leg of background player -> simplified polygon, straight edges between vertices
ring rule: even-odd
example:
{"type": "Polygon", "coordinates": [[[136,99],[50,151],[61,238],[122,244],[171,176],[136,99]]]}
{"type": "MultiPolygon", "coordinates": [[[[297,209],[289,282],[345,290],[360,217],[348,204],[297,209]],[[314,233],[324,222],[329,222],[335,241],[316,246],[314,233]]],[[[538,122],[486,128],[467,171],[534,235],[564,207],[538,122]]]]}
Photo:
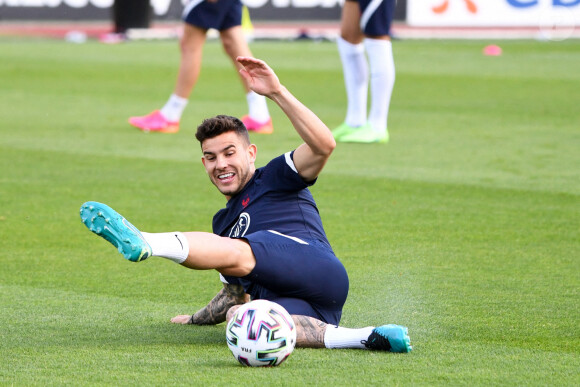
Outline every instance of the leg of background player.
{"type": "Polygon", "coordinates": [[[337,44],[343,68],[343,73],[347,98],[347,111],[344,123],[332,131],[334,138],[338,139],[347,134],[353,132],[367,124],[367,99],[369,76],[368,64],[363,43],[364,36],[360,28],[360,7],[357,1],[346,0],[343,6],[341,20],[341,34],[337,41],[337,44]]]}
{"type": "Polygon", "coordinates": [[[184,28],[183,35],[180,41],[180,49],[181,53],[180,64],[177,78],[173,93],[162,108],[144,116],[129,117],[129,123],[143,131],[149,132],[176,133],[179,129],[179,121],[188,102],[188,99],[196,83],[201,70],[203,51],[203,47],[205,43],[207,30],[185,23],[184,28]]]}
{"type": "MultiPolygon", "coordinates": [[[[240,118],[248,130],[261,133],[271,133],[273,129],[265,97],[257,94],[250,90],[244,79],[240,76],[246,95],[249,110],[249,114],[240,118]]],[[[243,67],[235,60],[239,56],[253,57],[247,42],[241,26],[236,26],[220,32],[221,39],[224,50],[230,58],[238,71],[243,67]]]]}

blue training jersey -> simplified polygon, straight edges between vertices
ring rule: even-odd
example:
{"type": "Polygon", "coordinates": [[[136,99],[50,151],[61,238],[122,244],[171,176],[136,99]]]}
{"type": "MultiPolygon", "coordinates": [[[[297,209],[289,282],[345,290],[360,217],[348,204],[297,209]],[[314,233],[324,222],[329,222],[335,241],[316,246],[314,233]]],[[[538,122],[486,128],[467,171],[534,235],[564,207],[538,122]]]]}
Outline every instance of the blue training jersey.
{"type": "Polygon", "coordinates": [[[293,152],[289,152],[272,160],[264,167],[258,168],[253,176],[240,193],[230,198],[226,207],[217,212],[213,219],[213,232],[218,235],[233,238],[242,238],[257,231],[270,230],[289,236],[309,240],[317,240],[329,245],[316,204],[308,187],[316,181],[306,182],[299,176],[293,162],[293,152]]]}

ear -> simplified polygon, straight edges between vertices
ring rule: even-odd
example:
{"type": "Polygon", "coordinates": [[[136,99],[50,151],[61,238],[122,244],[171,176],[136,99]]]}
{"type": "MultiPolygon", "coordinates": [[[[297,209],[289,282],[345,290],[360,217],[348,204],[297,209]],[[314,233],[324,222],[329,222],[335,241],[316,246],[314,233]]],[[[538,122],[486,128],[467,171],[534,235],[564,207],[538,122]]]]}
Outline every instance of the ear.
{"type": "Polygon", "coordinates": [[[250,144],[247,149],[248,154],[250,162],[253,163],[255,162],[257,154],[257,148],[255,144],[250,144]]]}
{"type": "Polygon", "coordinates": [[[205,157],[202,156],[201,159],[201,161],[205,168],[205,166],[206,162],[205,157]]]}

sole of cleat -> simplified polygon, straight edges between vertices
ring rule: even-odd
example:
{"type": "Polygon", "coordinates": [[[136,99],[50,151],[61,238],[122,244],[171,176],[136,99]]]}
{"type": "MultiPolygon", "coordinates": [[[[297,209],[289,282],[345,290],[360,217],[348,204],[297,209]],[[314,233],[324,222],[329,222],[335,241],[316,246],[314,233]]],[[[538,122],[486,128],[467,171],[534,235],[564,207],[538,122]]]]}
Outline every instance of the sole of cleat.
{"type": "Polygon", "coordinates": [[[139,130],[145,133],[156,133],[173,134],[178,132],[179,131],[179,127],[170,127],[162,129],[154,129],[137,127],[139,130]]]}
{"type": "Polygon", "coordinates": [[[110,243],[128,260],[134,262],[138,262],[148,258],[151,254],[151,250],[149,246],[142,237],[140,232],[135,227],[119,214],[111,208],[104,204],[95,202],[87,202],[80,207],[81,219],[87,228],[92,232],[106,240],[110,243]]]}

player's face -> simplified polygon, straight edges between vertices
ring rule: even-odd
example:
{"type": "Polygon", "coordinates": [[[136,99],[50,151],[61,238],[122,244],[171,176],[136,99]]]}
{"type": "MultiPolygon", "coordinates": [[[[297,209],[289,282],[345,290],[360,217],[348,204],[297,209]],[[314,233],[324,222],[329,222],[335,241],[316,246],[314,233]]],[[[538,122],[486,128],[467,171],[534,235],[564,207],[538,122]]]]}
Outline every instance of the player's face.
{"type": "Polygon", "coordinates": [[[254,144],[249,145],[239,136],[234,132],[227,132],[213,138],[205,140],[202,145],[202,151],[203,153],[202,162],[212,182],[222,194],[224,194],[228,200],[243,189],[253,175],[255,171],[256,148],[254,144]]]}

